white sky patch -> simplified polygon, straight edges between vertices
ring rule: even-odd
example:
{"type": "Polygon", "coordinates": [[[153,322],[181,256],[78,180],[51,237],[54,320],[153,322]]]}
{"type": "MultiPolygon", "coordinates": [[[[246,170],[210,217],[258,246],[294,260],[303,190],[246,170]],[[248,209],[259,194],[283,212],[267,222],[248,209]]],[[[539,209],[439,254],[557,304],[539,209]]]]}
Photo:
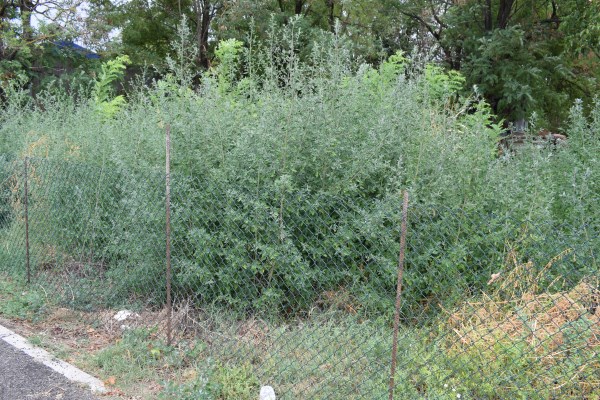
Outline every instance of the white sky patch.
{"type": "MultiPolygon", "coordinates": [[[[94,42],[89,31],[90,3],[84,0],[68,0],[62,10],[62,11],[57,8],[51,8],[41,3],[32,15],[32,25],[34,29],[39,29],[45,25],[56,24],[63,28],[73,32],[74,39],[74,43],[96,50],[101,49],[104,45],[101,43],[92,43],[94,42]]],[[[120,39],[121,34],[121,29],[112,29],[108,34],[104,42],[120,39]]],[[[121,5],[124,1],[114,3],[121,5]]]]}

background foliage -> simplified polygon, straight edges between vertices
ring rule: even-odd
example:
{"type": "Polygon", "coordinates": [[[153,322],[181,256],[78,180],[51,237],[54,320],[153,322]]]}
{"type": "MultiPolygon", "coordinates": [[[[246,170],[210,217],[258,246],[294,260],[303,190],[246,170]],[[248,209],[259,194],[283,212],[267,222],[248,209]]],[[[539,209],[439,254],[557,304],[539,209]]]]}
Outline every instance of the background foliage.
{"type": "MultiPolygon", "coordinates": [[[[600,7],[597,3],[584,0],[555,1],[551,0],[474,0],[450,2],[443,0],[412,0],[403,2],[392,0],[163,0],[157,2],[96,0],[84,3],[71,0],[32,3],[25,0],[18,2],[8,2],[0,7],[0,78],[4,88],[10,83],[30,88],[35,94],[50,80],[75,72],[81,77],[94,75],[99,67],[97,63],[88,61],[81,51],[72,51],[56,45],[62,40],[73,40],[99,53],[107,59],[127,54],[131,58],[130,75],[143,72],[145,79],[164,77],[169,71],[168,57],[173,53],[172,45],[182,33],[178,26],[182,21],[190,35],[188,44],[193,50],[192,65],[197,72],[209,70],[218,60],[218,43],[230,39],[242,42],[249,51],[259,45],[268,46],[274,32],[294,26],[301,33],[293,45],[300,60],[309,62],[320,40],[329,33],[343,35],[351,46],[352,57],[376,66],[398,51],[414,55],[410,58],[422,68],[425,60],[445,69],[459,71],[465,78],[463,89],[468,93],[475,85],[498,117],[495,122],[528,119],[534,114],[539,127],[565,130],[570,104],[579,97],[589,105],[598,91],[598,39],[600,7]]],[[[242,75],[260,72],[241,70],[242,75]]]]}

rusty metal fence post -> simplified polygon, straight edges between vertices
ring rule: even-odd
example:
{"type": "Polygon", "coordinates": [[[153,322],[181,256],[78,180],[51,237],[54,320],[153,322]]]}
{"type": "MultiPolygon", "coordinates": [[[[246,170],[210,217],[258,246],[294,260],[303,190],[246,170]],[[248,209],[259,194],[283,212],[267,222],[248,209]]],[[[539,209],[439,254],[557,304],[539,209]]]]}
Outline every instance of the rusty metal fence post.
{"type": "Polygon", "coordinates": [[[167,342],[170,346],[172,342],[172,310],[171,287],[171,247],[170,204],[170,191],[171,187],[170,178],[170,162],[171,150],[170,125],[166,125],[166,130],[166,284],[167,318],[167,342]]]}
{"type": "Polygon", "coordinates": [[[404,190],[403,203],[401,228],[400,247],[399,254],[398,271],[396,297],[393,333],[392,354],[390,375],[389,388],[389,400],[393,400],[394,388],[394,377],[396,368],[397,348],[400,313],[403,275],[404,271],[404,264],[406,244],[407,224],[408,201],[409,199],[407,190],[404,190]]]}
{"type": "Polygon", "coordinates": [[[29,226],[28,203],[28,158],[27,155],[24,159],[24,207],[25,229],[25,238],[26,262],[27,284],[31,283],[30,257],[29,234],[29,226]]]}

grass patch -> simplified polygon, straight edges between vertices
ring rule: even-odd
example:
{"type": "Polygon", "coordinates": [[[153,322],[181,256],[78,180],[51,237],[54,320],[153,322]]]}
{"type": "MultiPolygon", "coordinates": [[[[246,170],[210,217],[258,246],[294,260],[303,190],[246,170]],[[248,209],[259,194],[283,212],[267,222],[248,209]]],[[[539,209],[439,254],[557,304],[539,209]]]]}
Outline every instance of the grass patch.
{"type": "Polygon", "coordinates": [[[212,365],[209,364],[202,367],[198,366],[189,372],[184,377],[185,383],[167,382],[164,390],[159,397],[163,399],[194,400],[223,399],[233,399],[246,400],[255,399],[260,388],[258,379],[252,366],[248,364],[239,366],[222,365],[218,363],[212,365]]]}
{"type": "Polygon", "coordinates": [[[86,363],[87,367],[98,372],[111,385],[115,385],[126,392],[144,384],[150,384],[162,378],[165,373],[165,366],[170,362],[164,358],[168,356],[173,356],[172,350],[154,338],[152,330],[136,329],[127,332],[113,344],[101,350],[92,356],[86,363]]]}
{"type": "Polygon", "coordinates": [[[0,274],[0,314],[6,318],[33,321],[39,320],[46,316],[50,307],[48,301],[47,294],[42,288],[24,284],[12,279],[4,274],[0,274]]]}
{"type": "MultiPolygon", "coordinates": [[[[0,282],[0,313],[12,319],[33,321],[39,332],[30,338],[32,342],[100,377],[117,393],[151,399],[255,399],[262,384],[275,387],[279,399],[340,399],[383,398],[387,397],[391,343],[390,321],[384,318],[369,320],[359,313],[353,314],[335,301],[318,306],[305,318],[286,322],[238,315],[220,308],[197,308],[189,302],[175,308],[174,318],[177,340],[173,346],[165,345],[164,332],[156,329],[158,321],[164,321],[164,311],[142,311],[136,321],[127,322],[129,329],[110,325],[115,310],[105,310],[96,314],[51,307],[43,291],[4,277],[0,282]],[[111,332],[99,346],[93,344],[100,332],[111,332]],[[87,325],[94,317],[105,322],[87,325]]],[[[599,399],[600,381],[597,372],[600,367],[598,353],[600,341],[597,278],[590,276],[573,283],[558,280],[551,284],[539,282],[554,262],[568,255],[568,250],[540,268],[529,262],[519,262],[516,254],[511,254],[505,270],[491,279],[486,292],[465,301],[427,325],[402,327],[400,331],[395,393],[398,398],[481,399],[529,398],[599,399]]]]}

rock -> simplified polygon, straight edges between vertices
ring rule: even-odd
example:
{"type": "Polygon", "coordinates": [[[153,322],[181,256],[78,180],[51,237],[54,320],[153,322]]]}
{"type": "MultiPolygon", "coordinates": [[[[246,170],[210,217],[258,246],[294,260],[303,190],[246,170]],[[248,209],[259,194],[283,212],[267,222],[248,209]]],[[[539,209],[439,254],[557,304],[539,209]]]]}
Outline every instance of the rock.
{"type": "Polygon", "coordinates": [[[264,386],[262,387],[261,387],[259,400],[276,400],[276,396],[274,390],[271,386],[264,386]]]}
{"type": "Polygon", "coordinates": [[[122,310],[115,314],[113,318],[117,321],[121,322],[126,320],[130,317],[134,317],[138,315],[132,312],[133,311],[126,310],[122,310]]]}

